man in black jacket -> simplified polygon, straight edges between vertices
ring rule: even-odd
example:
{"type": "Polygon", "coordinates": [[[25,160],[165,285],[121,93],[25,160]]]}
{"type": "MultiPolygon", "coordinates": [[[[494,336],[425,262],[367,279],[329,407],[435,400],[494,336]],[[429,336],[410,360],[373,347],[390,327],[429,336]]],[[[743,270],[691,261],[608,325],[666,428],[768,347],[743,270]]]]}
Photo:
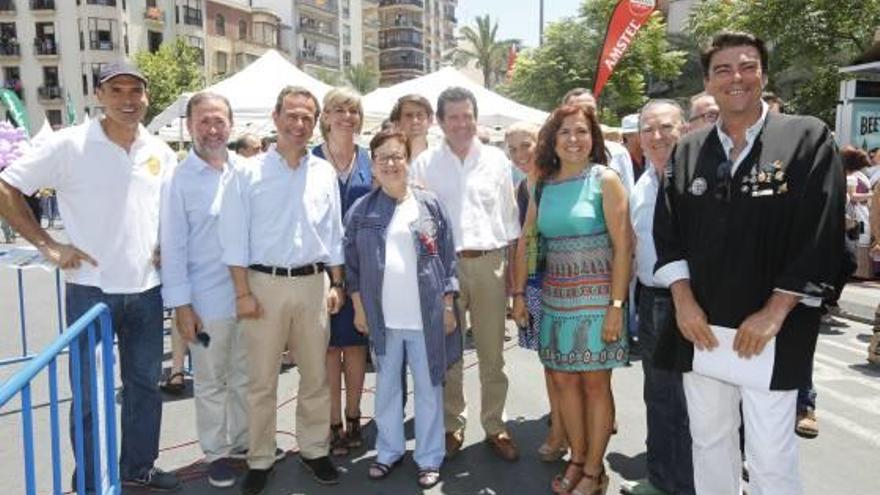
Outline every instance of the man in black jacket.
{"type": "Polygon", "coordinates": [[[803,493],[797,466],[797,443],[792,426],[798,388],[808,383],[819,326],[819,303],[833,288],[842,246],[845,193],[843,172],[830,131],[816,118],[771,114],[760,98],[766,82],[768,54],[764,42],[748,33],[720,33],[701,57],[706,91],[715,98],[721,113],[716,125],[684,137],[675,150],[656,209],[654,231],[658,260],[654,277],[670,287],[675,302],[677,331],[668,331],[657,348],[656,364],[683,371],[693,445],[696,493],[740,494],[739,405],[742,401],[747,457],[751,471],[750,494],[786,495],[803,493]]]}

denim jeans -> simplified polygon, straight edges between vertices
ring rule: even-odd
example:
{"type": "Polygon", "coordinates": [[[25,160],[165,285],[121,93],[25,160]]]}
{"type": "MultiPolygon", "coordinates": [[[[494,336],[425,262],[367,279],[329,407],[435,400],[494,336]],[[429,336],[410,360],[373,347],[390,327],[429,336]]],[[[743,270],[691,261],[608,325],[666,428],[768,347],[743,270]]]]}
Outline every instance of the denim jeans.
{"type": "Polygon", "coordinates": [[[639,331],[644,379],[643,395],[646,406],[647,428],[647,461],[648,479],[656,487],[669,494],[694,495],[694,484],[690,429],[681,373],[654,368],[654,354],[659,337],[674,320],[674,309],[670,293],[644,288],[640,293],[638,308],[639,316],[639,331]]]}
{"type": "MultiPolygon", "coordinates": [[[[66,288],[66,318],[69,325],[100,301],[109,306],[118,345],[119,364],[122,383],[121,440],[119,466],[121,480],[128,480],[140,477],[152,468],[158,454],[162,401],[158,385],[160,379],[163,354],[163,305],[159,286],[138,294],[108,294],[95,287],[67,283],[66,288]]],[[[76,342],[83,356],[80,367],[83,407],[85,455],[85,471],[87,478],[87,487],[91,488],[93,464],[91,409],[89,382],[89,364],[85,353],[89,352],[88,339],[84,337],[76,342]]],[[[71,404],[70,415],[70,439],[74,444],[74,410],[71,404]]],[[[71,363],[70,378],[74,377],[71,363]]],[[[100,333],[95,337],[100,340],[100,333]]]]}
{"type": "Polygon", "coordinates": [[[385,329],[385,354],[375,356],[376,372],[375,417],[378,433],[376,441],[377,462],[390,465],[405,454],[405,440],[400,378],[400,370],[404,368],[404,352],[411,371],[414,383],[416,449],[413,457],[419,468],[439,468],[445,455],[443,412],[443,385],[432,385],[428,364],[424,333],[419,330],[401,330],[385,329]]]}
{"type": "Polygon", "coordinates": [[[816,411],[816,404],[817,392],[812,382],[812,364],[811,362],[810,377],[810,383],[808,386],[800,388],[797,395],[797,403],[796,408],[798,413],[802,413],[808,410],[816,411]]]}

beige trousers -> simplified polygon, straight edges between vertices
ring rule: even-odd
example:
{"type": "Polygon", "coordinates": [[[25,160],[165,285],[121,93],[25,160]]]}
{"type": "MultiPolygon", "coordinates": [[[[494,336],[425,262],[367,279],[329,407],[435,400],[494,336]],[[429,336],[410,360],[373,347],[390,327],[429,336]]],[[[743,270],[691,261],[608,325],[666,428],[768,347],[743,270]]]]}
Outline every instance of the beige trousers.
{"type": "Polygon", "coordinates": [[[286,346],[294,354],[300,376],[296,412],[296,433],[301,456],[311,459],[327,455],[329,447],[330,399],[325,363],[330,334],[326,299],[329,283],[324,273],[307,276],[288,278],[250,271],[248,275],[251,290],[265,312],[260,319],[242,320],[248,354],[249,388],[248,392],[249,420],[249,442],[248,465],[254,469],[268,469],[274,462],[275,438],[277,423],[277,390],[281,355],[286,346]]]}
{"type": "MultiPolygon", "coordinates": [[[[503,352],[507,298],[505,278],[506,268],[506,249],[500,249],[477,258],[458,258],[458,273],[460,292],[458,303],[459,316],[463,326],[468,312],[479,364],[479,375],[481,387],[481,422],[486,435],[493,435],[506,431],[503,417],[508,385],[508,379],[504,372],[504,359],[503,352]]],[[[463,375],[462,360],[447,370],[444,392],[444,410],[445,428],[448,433],[463,430],[466,424],[466,405],[463,390],[463,375]]]]}

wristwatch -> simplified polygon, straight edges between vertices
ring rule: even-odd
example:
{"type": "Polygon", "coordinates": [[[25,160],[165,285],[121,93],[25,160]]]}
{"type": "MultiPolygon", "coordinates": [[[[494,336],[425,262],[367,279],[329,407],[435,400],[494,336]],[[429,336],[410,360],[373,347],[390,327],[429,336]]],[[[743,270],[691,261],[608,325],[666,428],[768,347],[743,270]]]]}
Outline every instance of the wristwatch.
{"type": "Polygon", "coordinates": [[[623,308],[624,302],[626,301],[619,299],[611,299],[609,302],[609,307],[619,308],[623,308]]]}

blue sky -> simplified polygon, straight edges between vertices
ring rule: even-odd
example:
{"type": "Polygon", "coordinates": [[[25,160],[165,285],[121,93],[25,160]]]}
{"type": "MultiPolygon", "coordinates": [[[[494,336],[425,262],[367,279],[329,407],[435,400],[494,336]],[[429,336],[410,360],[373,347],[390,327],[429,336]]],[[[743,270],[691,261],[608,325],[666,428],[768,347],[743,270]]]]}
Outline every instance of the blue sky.
{"type": "MultiPolygon", "coordinates": [[[[497,20],[499,26],[498,37],[502,39],[511,38],[521,38],[527,46],[537,46],[539,33],[539,0],[459,0],[457,12],[458,26],[473,25],[475,17],[490,14],[493,20],[497,20]]],[[[545,23],[575,15],[582,0],[544,0],[544,17],[545,23]]]]}

